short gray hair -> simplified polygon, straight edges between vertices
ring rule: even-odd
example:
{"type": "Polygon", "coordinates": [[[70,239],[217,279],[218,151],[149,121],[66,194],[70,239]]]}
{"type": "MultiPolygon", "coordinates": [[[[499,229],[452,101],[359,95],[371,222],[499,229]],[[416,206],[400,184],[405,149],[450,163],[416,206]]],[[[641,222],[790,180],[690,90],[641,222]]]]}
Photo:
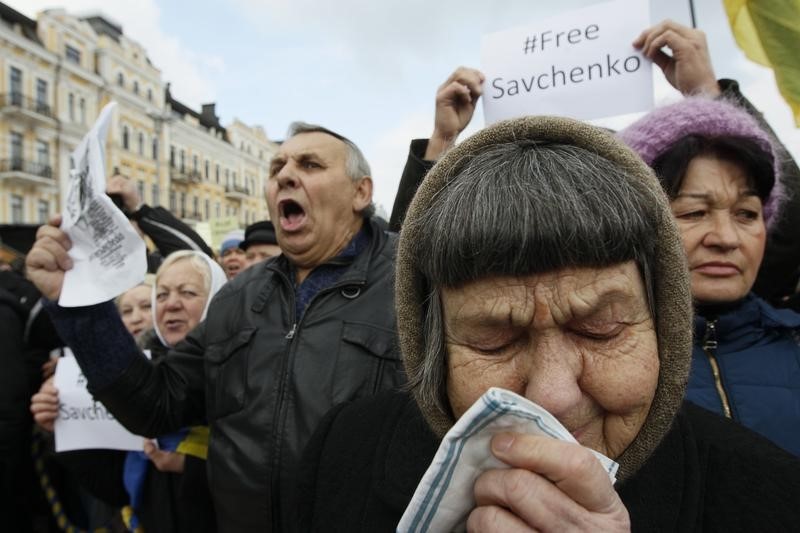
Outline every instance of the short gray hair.
{"type": "Polygon", "coordinates": [[[463,164],[457,164],[447,183],[420,217],[406,222],[420,238],[414,245],[419,268],[426,281],[428,298],[423,308],[424,362],[409,377],[410,387],[417,388],[421,398],[448,413],[449,403],[446,396],[446,350],[440,291],[444,287],[454,287],[489,276],[518,276],[542,273],[570,267],[603,267],[634,260],[643,278],[651,314],[655,320],[652,274],[655,268],[657,231],[660,214],[658,201],[647,187],[623,173],[617,165],[593,152],[576,146],[528,140],[520,140],[486,147],[463,164]]]}
{"type": "MultiPolygon", "coordinates": [[[[356,144],[344,136],[322,126],[299,121],[295,121],[290,124],[287,134],[287,138],[306,133],[323,133],[332,136],[341,141],[345,144],[347,151],[347,156],[345,164],[345,169],[348,176],[355,182],[365,176],[371,177],[371,170],[368,162],[362,152],[356,144]]],[[[372,217],[375,212],[375,207],[373,202],[360,213],[366,218],[372,217]]]]}

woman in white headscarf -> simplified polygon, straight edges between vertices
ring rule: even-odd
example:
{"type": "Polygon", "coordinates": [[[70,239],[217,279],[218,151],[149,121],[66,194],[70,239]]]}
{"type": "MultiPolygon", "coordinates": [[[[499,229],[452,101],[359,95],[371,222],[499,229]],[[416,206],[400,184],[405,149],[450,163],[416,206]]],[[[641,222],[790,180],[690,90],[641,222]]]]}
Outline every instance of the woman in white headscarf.
{"type": "MultiPolygon", "coordinates": [[[[127,455],[124,467],[124,483],[130,499],[130,512],[126,513],[131,530],[141,525],[148,532],[214,531],[215,524],[205,471],[208,437],[208,427],[196,426],[145,443],[144,452],[132,452],[127,455]]],[[[149,350],[154,360],[165,355],[169,348],[182,341],[205,317],[213,297],[227,280],[222,268],[204,253],[185,250],[176,252],[167,257],[157,271],[151,298],[153,313],[153,330],[142,335],[138,342],[144,350],[149,350]]]]}
{"type": "MultiPolygon", "coordinates": [[[[144,443],[144,452],[120,452],[108,450],[90,450],[67,454],[62,459],[92,494],[113,506],[124,506],[123,515],[131,530],[142,529],[148,533],[215,532],[215,519],[205,474],[208,428],[197,426],[144,443]]],[[[116,302],[124,325],[141,347],[154,359],[164,356],[170,347],[178,343],[205,318],[212,299],[227,280],[222,268],[205,254],[195,251],[182,250],[169,255],[160,266],[155,277],[121,295],[116,302]]],[[[40,425],[51,430],[58,413],[58,392],[51,384],[49,389],[34,396],[34,406],[41,405],[39,409],[32,408],[40,425]]]]}

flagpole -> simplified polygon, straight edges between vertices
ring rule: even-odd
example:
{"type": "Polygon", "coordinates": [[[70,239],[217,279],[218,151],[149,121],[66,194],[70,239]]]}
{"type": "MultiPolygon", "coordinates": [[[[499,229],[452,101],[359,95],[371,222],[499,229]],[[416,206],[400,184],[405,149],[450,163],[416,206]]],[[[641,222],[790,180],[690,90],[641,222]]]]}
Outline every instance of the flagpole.
{"type": "Polygon", "coordinates": [[[694,4],[693,0],[689,0],[689,4],[692,28],[697,28],[695,15],[694,4]]]}

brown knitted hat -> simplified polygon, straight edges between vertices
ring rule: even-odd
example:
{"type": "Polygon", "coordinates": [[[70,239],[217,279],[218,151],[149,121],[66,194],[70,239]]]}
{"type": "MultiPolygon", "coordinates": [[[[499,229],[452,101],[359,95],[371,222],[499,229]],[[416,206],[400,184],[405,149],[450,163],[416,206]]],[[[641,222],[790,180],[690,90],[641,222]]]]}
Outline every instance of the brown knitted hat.
{"type": "MultiPolygon", "coordinates": [[[[399,243],[396,272],[396,305],[400,343],[406,369],[411,376],[421,368],[424,356],[422,312],[427,285],[419,268],[414,245],[422,228],[409,222],[419,219],[449,178],[456,179],[460,169],[484,147],[524,139],[547,141],[576,146],[593,152],[619,166],[620,170],[646,185],[658,199],[661,215],[657,233],[659,242],[653,278],[660,366],[658,382],[650,411],[638,435],[617,460],[620,464],[619,479],[624,479],[636,472],[656,447],[668,430],[682,402],[691,361],[692,308],[690,286],[683,245],[663,190],[649,167],[633,152],[607,131],[571,119],[539,116],[498,122],[467,139],[448,153],[432,168],[420,186],[408,210],[399,243]]],[[[455,421],[450,413],[424,401],[417,391],[413,391],[417,402],[429,425],[441,439],[455,421]]]]}

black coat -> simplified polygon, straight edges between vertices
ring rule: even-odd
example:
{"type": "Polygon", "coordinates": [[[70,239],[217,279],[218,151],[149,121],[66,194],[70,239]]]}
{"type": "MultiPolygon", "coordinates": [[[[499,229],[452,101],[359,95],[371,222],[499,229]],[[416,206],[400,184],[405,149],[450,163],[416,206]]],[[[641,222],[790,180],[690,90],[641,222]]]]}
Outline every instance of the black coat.
{"type": "MultiPolygon", "coordinates": [[[[630,514],[633,531],[796,531],[800,519],[800,461],[753,432],[687,402],[677,416],[672,428],[651,457],[633,477],[618,485],[617,489],[630,514]]],[[[405,393],[385,393],[371,400],[337,407],[323,421],[306,450],[299,491],[304,496],[298,508],[298,531],[386,532],[394,531],[420,480],[433,458],[439,443],[425,422],[413,399],[405,393]]]]}
{"type": "MultiPolygon", "coordinates": [[[[295,323],[295,293],[290,266],[283,256],[252,267],[227,284],[212,300],[207,319],[156,365],[133,355],[124,372],[107,385],[91,391],[127,427],[137,434],[155,436],[168,433],[183,427],[207,423],[211,429],[208,460],[209,482],[221,531],[281,531],[290,526],[280,516],[293,516],[296,508],[293,492],[301,452],[322,417],[332,406],[401,385],[405,379],[397,348],[393,296],[395,236],[370,225],[371,239],[366,249],[354,258],[337,282],[319,292],[308,305],[300,321],[295,323]]],[[[59,323],[83,367],[105,364],[107,353],[91,353],[100,342],[116,345],[114,329],[120,326],[103,315],[103,307],[71,309],[59,323]]],[[[63,314],[55,308],[54,316],[63,314]]]]}
{"type": "Polygon", "coordinates": [[[156,247],[156,251],[148,253],[148,272],[155,273],[160,265],[167,256],[176,251],[185,250],[200,251],[213,258],[214,253],[197,233],[190,227],[179,219],[169,211],[161,207],[153,207],[143,204],[138,211],[129,215],[132,220],[136,221],[142,232],[150,238],[156,247]]]}
{"type": "Polygon", "coordinates": [[[0,286],[0,337],[2,344],[0,351],[0,520],[8,527],[22,531],[25,527],[24,522],[32,512],[31,503],[33,487],[32,482],[32,466],[30,460],[31,433],[32,421],[29,410],[30,396],[29,378],[23,336],[27,312],[17,296],[0,286]]]}

